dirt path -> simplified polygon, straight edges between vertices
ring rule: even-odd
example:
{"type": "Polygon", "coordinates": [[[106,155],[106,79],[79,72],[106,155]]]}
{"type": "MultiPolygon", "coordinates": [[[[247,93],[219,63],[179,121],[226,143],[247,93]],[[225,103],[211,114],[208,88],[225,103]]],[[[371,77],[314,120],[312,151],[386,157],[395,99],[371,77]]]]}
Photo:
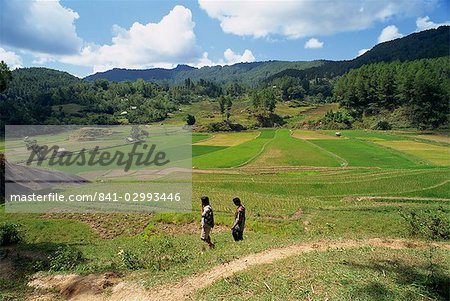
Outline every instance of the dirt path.
{"type": "Polygon", "coordinates": [[[395,200],[416,201],[450,201],[450,199],[448,198],[443,198],[423,197],[404,197],[398,196],[400,197],[388,196],[361,196],[359,197],[353,197],[356,201],[373,200],[395,200]]]}
{"type": "MultiPolygon", "coordinates": [[[[303,243],[281,248],[273,249],[248,255],[242,258],[217,266],[210,270],[184,278],[175,283],[158,286],[150,290],[146,290],[138,285],[129,283],[122,280],[111,277],[105,281],[105,275],[98,275],[97,279],[93,279],[93,274],[83,277],[75,275],[61,275],[38,278],[28,284],[34,287],[48,288],[59,290],[63,296],[70,300],[98,301],[103,300],[143,300],[163,300],[170,301],[193,300],[193,296],[196,291],[204,288],[223,278],[229,277],[236,273],[260,264],[267,264],[303,253],[315,251],[324,251],[330,249],[344,249],[368,246],[396,249],[413,248],[426,248],[432,246],[450,250],[450,244],[426,243],[417,241],[396,239],[381,239],[376,238],[365,240],[321,241],[303,243]],[[105,295],[104,288],[109,286],[109,290],[105,295]],[[96,287],[96,283],[103,287],[96,287]],[[89,282],[85,279],[90,277],[89,282]]],[[[39,300],[35,298],[31,300],[39,300]]]]}

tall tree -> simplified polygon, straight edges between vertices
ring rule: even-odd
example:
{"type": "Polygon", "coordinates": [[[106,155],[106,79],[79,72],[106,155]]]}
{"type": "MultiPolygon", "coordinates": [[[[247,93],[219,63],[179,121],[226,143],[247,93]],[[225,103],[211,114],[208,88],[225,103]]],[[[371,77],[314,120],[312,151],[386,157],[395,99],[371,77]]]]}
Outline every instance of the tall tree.
{"type": "Polygon", "coordinates": [[[3,61],[1,61],[0,64],[0,93],[4,92],[7,88],[9,84],[12,80],[12,74],[6,63],[3,61]]]}

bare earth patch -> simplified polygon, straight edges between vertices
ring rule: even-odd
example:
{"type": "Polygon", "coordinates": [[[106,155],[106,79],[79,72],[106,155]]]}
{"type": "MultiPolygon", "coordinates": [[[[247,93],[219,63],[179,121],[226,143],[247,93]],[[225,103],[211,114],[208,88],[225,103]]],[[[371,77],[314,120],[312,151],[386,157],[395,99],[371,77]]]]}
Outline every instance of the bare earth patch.
{"type": "Polygon", "coordinates": [[[121,281],[117,274],[109,272],[102,274],[93,274],[85,276],[81,276],[76,274],[60,275],[51,275],[45,276],[39,273],[35,274],[29,281],[28,285],[38,290],[37,294],[30,296],[29,300],[44,300],[49,297],[51,298],[55,297],[55,293],[50,292],[44,293],[41,291],[56,291],[56,294],[67,300],[89,300],[90,296],[95,296],[105,292],[109,288],[117,284],[121,281]],[[80,299],[81,297],[87,295],[86,299],[80,299]]]}
{"type": "Polygon", "coordinates": [[[195,143],[195,145],[221,146],[235,146],[254,139],[259,135],[259,132],[240,132],[236,133],[221,133],[215,134],[212,138],[208,139],[195,143]]]}
{"type": "Polygon", "coordinates": [[[93,213],[63,213],[53,214],[49,213],[43,215],[43,218],[52,219],[65,219],[81,221],[87,224],[103,239],[110,239],[121,235],[128,236],[133,236],[142,232],[146,227],[152,217],[152,215],[148,213],[135,213],[131,214],[117,213],[103,213],[99,214],[93,213]]]}

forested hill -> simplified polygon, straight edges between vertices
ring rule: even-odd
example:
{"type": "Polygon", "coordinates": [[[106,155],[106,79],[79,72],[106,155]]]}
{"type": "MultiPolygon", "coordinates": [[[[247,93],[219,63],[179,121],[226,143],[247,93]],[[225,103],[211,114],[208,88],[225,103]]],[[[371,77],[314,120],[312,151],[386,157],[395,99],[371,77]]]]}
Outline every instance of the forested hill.
{"type": "Polygon", "coordinates": [[[188,78],[193,80],[206,79],[221,84],[233,81],[240,82],[249,86],[254,86],[265,80],[272,80],[276,78],[285,76],[314,78],[315,77],[332,77],[346,73],[348,70],[358,68],[366,64],[382,62],[401,61],[411,61],[416,59],[441,57],[449,54],[450,34],[450,26],[442,26],[437,29],[433,29],[411,34],[405,37],[379,44],[369,51],[353,60],[345,61],[323,61],[301,62],[274,61],[245,63],[240,63],[229,66],[217,66],[196,68],[184,65],[180,65],[173,69],[166,69],[158,68],[142,70],[114,69],[105,72],[93,74],[84,79],[89,80],[103,78],[113,81],[133,81],[140,78],[149,81],[175,83],[181,83],[188,78]]]}
{"type": "Polygon", "coordinates": [[[411,34],[405,37],[378,44],[366,53],[352,60],[346,61],[325,61],[322,65],[305,70],[297,70],[292,68],[284,70],[268,78],[268,81],[285,76],[304,78],[328,77],[330,78],[341,75],[352,69],[355,69],[367,64],[383,62],[404,61],[410,61],[427,58],[434,58],[446,56],[450,55],[450,26],[441,26],[441,27],[411,34]]]}
{"type": "Polygon", "coordinates": [[[158,68],[137,70],[131,69],[116,68],[104,72],[100,72],[90,75],[85,78],[87,80],[94,80],[102,78],[117,82],[124,81],[134,81],[137,79],[143,79],[147,81],[159,81],[166,80],[171,81],[175,80],[177,74],[181,72],[188,72],[193,70],[197,70],[197,68],[185,65],[178,65],[175,69],[170,69],[158,68]]]}
{"type": "Polygon", "coordinates": [[[8,93],[18,96],[43,94],[51,92],[52,89],[81,82],[82,80],[66,72],[45,68],[40,68],[34,67],[32,68],[21,68],[13,71],[12,81],[9,86],[8,93]]]}
{"type": "Polygon", "coordinates": [[[188,77],[192,80],[206,79],[212,81],[222,84],[230,82],[241,82],[249,86],[254,85],[283,70],[290,69],[301,70],[319,66],[324,63],[322,61],[302,62],[272,61],[263,62],[240,63],[229,66],[208,66],[200,68],[196,68],[184,65],[180,65],[173,69],[167,69],[157,68],[141,70],[120,69],[116,68],[108,71],[94,74],[86,77],[85,80],[95,80],[101,78],[119,82],[122,81],[133,81],[140,78],[149,81],[160,82],[165,81],[172,84],[183,83],[188,77]]]}

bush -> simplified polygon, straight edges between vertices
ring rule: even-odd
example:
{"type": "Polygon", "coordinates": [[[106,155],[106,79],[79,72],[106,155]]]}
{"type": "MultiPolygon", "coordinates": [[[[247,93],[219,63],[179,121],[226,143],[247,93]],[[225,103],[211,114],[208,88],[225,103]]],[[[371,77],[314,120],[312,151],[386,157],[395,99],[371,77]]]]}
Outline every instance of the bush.
{"type": "Polygon", "coordinates": [[[282,117],[276,114],[272,113],[267,113],[269,114],[263,113],[258,113],[253,115],[256,117],[257,126],[262,127],[275,127],[283,125],[286,123],[282,117]]]}
{"type": "Polygon", "coordinates": [[[440,209],[418,211],[400,212],[401,216],[408,222],[410,234],[413,236],[421,236],[426,238],[435,239],[439,239],[450,240],[450,222],[448,218],[449,212],[442,208],[438,208],[440,209]]]}
{"type": "Polygon", "coordinates": [[[142,263],[140,261],[136,255],[128,251],[121,250],[121,251],[117,254],[121,256],[121,260],[124,267],[130,270],[137,270],[143,267],[142,263]]]}
{"type": "Polygon", "coordinates": [[[392,128],[392,126],[388,121],[384,120],[378,120],[372,127],[372,129],[377,130],[391,130],[392,128]]]}
{"type": "Polygon", "coordinates": [[[195,117],[193,115],[189,114],[185,117],[186,124],[189,125],[194,125],[196,121],[195,117]]]}
{"type": "Polygon", "coordinates": [[[75,248],[67,245],[68,246],[59,246],[55,252],[49,257],[50,261],[50,271],[66,271],[73,270],[77,265],[81,263],[84,259],[82,252],[75,248]]]}
{"type": "Polygon", "coordinates": [[[2,223],[4,224],[0,226],[0,246],[3,246],[18,243],[22,241],[22,239],[21,235],[19,231],[19,225],[10,223],[2,223]]]}
{"type": "Polygon", "coordinates": [[[354,122],[354,118],[351,115],[349,111],[343,110],[334,111],[330,110],[325,115],[325,116],[320,119],[320,127],[324,129],[330,129],[335,130],[344,129],[348,129],[352,128],[352,123],[354,122]]]}
{"type": "Polygon", "coordinates": [[[236,124],[225,121],[221,121],[223,122],[217,122],[209,123],[207,127],[208,131],[212,132],[227,131],[241,131],[246,129],[243,125],[239,124],[236,124]]]}

